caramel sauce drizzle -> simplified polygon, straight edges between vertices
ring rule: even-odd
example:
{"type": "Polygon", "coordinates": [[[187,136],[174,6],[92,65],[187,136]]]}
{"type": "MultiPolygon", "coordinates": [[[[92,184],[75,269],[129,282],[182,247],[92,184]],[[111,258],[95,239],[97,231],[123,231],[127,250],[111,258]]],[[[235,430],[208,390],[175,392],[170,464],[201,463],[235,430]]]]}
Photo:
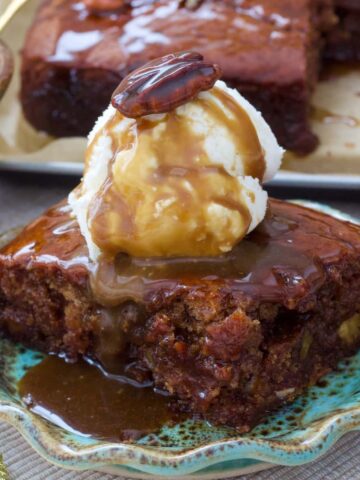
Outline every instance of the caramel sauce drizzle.
{"type": "MultiPolygon", "coordinates": [[[[115,129],[121,120],[117,113],[101,133],[112,138],[113,155],[108,167],[108,177],[91,202],[88,219],[94,241],[107,256],[113,256],[122,251],[141,257],[152,256],[216,255],[220,253],[217,239],[208,235],[206,228],[207,217],[203,209],[212,202],[238,212],[242,219],[243,225],[239,239],[247,232],[251,219],[249,211],[241,196],[241,186],[235,177],[226,172],[223,167],[210,164],[204,146],[205,138],[194,131],[175,110],[157,119],[145,117],[134,120],[131,126],[122,135],[115,129]],[[185,239],[181,228],[193,218],[198,228],[185,239]],[[154,215],[154,205],[160,205],[167,202],[172,203],[164,210],[154,215]],[[161,130],[160,137],[154,135],[155,129],[161,130]],[[150,159],[155,158],[156,165],[150,159]],[[123,155],[119,161],[118,154],[123,155]]],[[[227,113],[210,97],[199,97],[192,102],[205,110],[215,122],[226,129],[237,150],[244,160],[244,174],[262,179],[265,171],[264,154],[255,128],[247,113],[224,92],[214,87],[213,92],[215,99],[224,104],[227,113]]],[[[87,152],[87,166],[97,137],[87,152]]]]}
{"type": "Polygon", "coordinates": [[[232,119],[227,116],[222,108],[213,104],[211,106],[218,121],[227,126],[228,132],[232,134],[233,140],[237,146],[237,151],[241,153],[245,166],[244,174],[259,179],[260,183],[262,181],[265,173],[266,167],[263,150],[257,133],[254,125],[246,111],[238,104],[225,92],[215,87],[213,91],[215,96],[232,114],[232,119]]]}

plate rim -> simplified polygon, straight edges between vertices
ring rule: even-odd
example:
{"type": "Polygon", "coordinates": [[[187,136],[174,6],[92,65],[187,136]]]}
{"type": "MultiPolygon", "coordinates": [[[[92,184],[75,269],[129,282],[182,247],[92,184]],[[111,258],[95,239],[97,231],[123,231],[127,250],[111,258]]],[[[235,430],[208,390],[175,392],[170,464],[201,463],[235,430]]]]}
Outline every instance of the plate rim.
{"type": "MultiPolygon", "coordinates": [[[[0,402],[0,419],[14,426],[31,446],[48,461],[60,467],[75,470],[101,469],[107,466],[119,468],[119,474],[124,474],[126,467],[132,467],[137,473],[160,477],[193,475],[206,468],[232,461],[249,459],[275,466],[300,466],[315,460],[327,452],[342,436],[352,431],[360,430],[360,405],[351,407],[324,420],[318,420],[312,425],[319,425],[316,433],[302,444],[288,444],[277,439],[247,438],[240,435],[230,440],[218,440],[182,453],[158,451],[154,448],[122,443],[105,443],[101,445],[83,447],[79,449],[73,449],[54,440],[49,431],[53,425],[22,407],[8,402],[0,402]]],[[[127,478],[131,478],[131,472],[126,471],[127,478]]],[[[227,477],[231,477],[231,469],[227,477]]]]}
{"type": "MultiPolygon", "coordinates": [[[[297,172],[281,169],[271,181],[266,184],[271,187],[303,188],[342,189],[360,189],[360,174],[325,173],[317,174],[297,172]]],[[[6,160],[0,159],[0,171],[26,173],[39,173],[53,175],[81,176],[83,169],[83,162],[67,162],[63,161],[55,162],[44,162],[13,160],[6,160]]]]}

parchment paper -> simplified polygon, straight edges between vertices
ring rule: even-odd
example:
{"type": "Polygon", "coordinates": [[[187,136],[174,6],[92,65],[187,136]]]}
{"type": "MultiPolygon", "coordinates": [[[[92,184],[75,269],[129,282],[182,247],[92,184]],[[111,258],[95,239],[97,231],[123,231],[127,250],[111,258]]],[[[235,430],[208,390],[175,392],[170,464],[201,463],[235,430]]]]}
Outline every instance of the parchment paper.
{"type": "MultiPolygon", "coordinates": [[[[333,118],[320,120],[312,119],[313,128],[320,138],[320,147],[313,153],[306,157],[298,157],[288,153],[283,163],[283,169],[307,173],[323,173],[360,174],[360,68],[329,81],[321,82],[318,86],[313,99],[314,108],[326,110],[334,114],[333,118]]],[[[0,104],[0,160],[14,160],[24,162],[57,162],[82,162],[86,142],[85,138],[54,139],[43,133],[36,132],[24,119],[18,99],[19,83],[19,53],[23,44],[25,33],[30,23],[39,0],[31,0],[20,10],[0,35],[13,50],[16,55],[16,71],[8,91],[0,104]]]]}
{"type": "Polygon", "coordinates": [[[7,160],[12,159],[27,162],[82,162],[86,143],[86,139],[77,137],[64,139],[55,139],[43,133],[35,131],[24,118],[22,114],[20,102],[18,102],[20,53],[24,40],[25,34],[31,22],[39,0],[30,0],[15,16],[3,31],[0,36],[11,48],[15,55],[15,72],[9,88],[0,104],[0,158],[7,160]]]}
{"type": "Polygon", "coordinates": [[[322,113],[323,119],[316,119],[316,113],[312,121],[312,128],[320,139],[320,144],[316,151],[310,155],[302,158],[288,153],[283,163],[283,169],[306,173],[323,173],[360,174],[360,63],[359,67],[347,69],[328,80],[320,82],[312,98],[313,111],[322,113]]]}

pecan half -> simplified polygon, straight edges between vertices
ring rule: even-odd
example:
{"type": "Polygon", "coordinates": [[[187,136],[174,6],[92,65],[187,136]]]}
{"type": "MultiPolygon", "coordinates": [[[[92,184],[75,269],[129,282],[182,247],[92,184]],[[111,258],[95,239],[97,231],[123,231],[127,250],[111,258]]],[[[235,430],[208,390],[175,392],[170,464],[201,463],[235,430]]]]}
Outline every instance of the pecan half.
{"type": "Polygon", "coordinates": [[[13,74],[14,66],[13,54],[9,48],[4,42],[0,41],[0,99],[2,98],[6,91],[11,79],[13,74]]]}
{"type": "Polygon", "coordinates": [[[126,117],[135,118],[151,114],[168,112],[196,97],[200,92],[211,89],[221,75],[221,68],[214,64],[205,62],[201,54],[187,51],[174,54],[170,54],[150,62],[129,74],[120,84],[112,95],[112,105],[126,117]]]}

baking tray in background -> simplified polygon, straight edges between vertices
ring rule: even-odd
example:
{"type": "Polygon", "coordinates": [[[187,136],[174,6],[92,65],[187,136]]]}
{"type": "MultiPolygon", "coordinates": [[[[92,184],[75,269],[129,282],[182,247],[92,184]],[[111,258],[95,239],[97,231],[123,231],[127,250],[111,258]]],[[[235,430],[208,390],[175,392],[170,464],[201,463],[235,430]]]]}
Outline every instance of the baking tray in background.
{"type": "MultiPolygon", "coordinates": [[[[360,191],[360,65],[347,67],[332,67],[326,71],[315,92],[312,103],[312,125],[320,140],[320,145],[315,152],[306,157],[300,157],[287,153],[283,163],[283,168],[270,184],[275,187],[330,189],[355,189],[360,191]]],[[[85,144],[85,138],[53,139],[42,133],[37,132],[24,120],[18,99],[19,85],[19,52],[24,42],[25,33],[33,16],[38,0],[31,0],[26,3],[1,33],[1,37],[13,50],[16,55],[16,65],[14,77],[8,90],[0,104],[0,171],[12,171],[80,176],[82,172],[85,144]]]]}
{"type": "MultiPolygon", "coordinates": [[[[302,188],[331,189],[337,189],[360,190],[360,175],[334,174],[310,174],[285,171],[280,171],[276,176],[268,185],[275,187],[302,188]]],[[[5,161],[0,160],[0,176],[2,171],[5,171],[52,174],[78,176],[82,175],[83,164],[78,162],[47,162],[49,163],[39,162],[5,161]]]]}

